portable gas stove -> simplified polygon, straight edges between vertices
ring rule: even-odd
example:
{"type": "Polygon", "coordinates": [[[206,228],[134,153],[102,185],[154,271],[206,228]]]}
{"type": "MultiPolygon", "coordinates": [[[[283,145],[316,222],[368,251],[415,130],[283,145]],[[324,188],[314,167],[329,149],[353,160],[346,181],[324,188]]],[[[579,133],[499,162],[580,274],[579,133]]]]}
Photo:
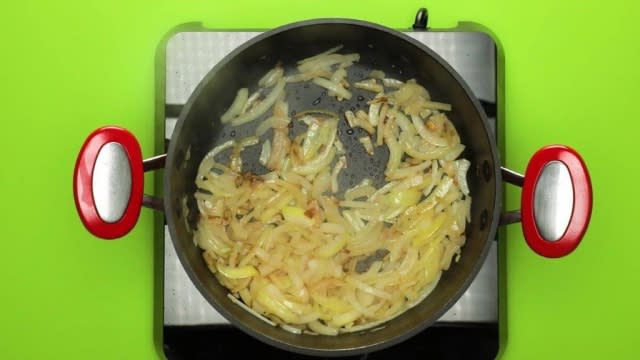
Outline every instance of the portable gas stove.
{"type": "MultiPolygon", "coordinates": [[[[167,225],[158,230],[159,241],[164,241],[163,261],[162,274],[163,283],[162,336],[165,355],[170,359],[208,358],[227,354],[237,356],[259,353],[271,357],[307,358],[307,356],[289,353],[264,344],[235,328],[207,302],[191,282],[179,261],[172,244],[167,225]]],[[[365,355],[364,358],[383,358],[400,355],[427,356],[438,358],[494,358],[499,348],[498,321],[498,246],[494,241],[485,263],[472,284],[456,304],[433,326],[405,342],[381,351],[365,355]]],[[[166,43],[166,57],[163,67],[164,81],[157,82],[162,86],[164,112],[158,128],[164,128],[164,140],[170,138],[182,107],[201,80],[212,67],[236,47],[260,33],[251,31],[204,30],[175,33],[166,43]]],[[[459,73],[482,103],[496,135],[496,110],[502,104],[497,104],[498,56],[496,43],[486,33],[459,29],[436,31],[426,28],[426,11],[422,8],[416,17],[416,23],[405,33],[430,47],[452,66],[459,73]]]]}

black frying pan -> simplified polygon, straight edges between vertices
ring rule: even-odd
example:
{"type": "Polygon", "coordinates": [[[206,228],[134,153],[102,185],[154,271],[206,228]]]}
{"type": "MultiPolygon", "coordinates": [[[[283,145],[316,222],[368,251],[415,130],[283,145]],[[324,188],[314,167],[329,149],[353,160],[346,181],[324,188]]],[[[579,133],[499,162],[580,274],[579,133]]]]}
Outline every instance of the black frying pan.
{"type": "MultiPolygon", "coordinates": [[[[533,156],[525,177],[501,168],[499,153],[481,106],[459,75],[443,60],[429,48],[401,33],[374,24],[350,20],[314,20],[287,25],[265,33],[249,41],[228,55],[206,75],[182,110],[170,142],[164,176],[164,211],[176,251],[190,279],[216,310],[241,329],[263,341],[288,350],[317,355],[346,355],[371,351],[396,344],[430,326],[452,306],[465,291],[481,267],[500,221],[502,206],[503,170],[507,180],[524,187],[521,219],[527,240],[534,250],[545,256],[556,257],[569,253],[577,246],[587,227],[591,208],[591,190],[588,173],[579,155],[567,147],[555,146],[544,148],[533,156]],[[200,160],[213,147],[233,137],[240,138],[253,134],[258,121],[233,129],[221,125],[217,119],[225,112],[240,87],[256,88],[258,79],[280,61],[290,71],[297,61],[338,45],[345,45],[340,53],[359,52],[362,58],[349,69],[351,82],[366,77],[372,69],[380,69],[389,76],[404,80],[415,78],[428,89],[435,100],[451,103],[453,110],[449,115],[466,147],[464,157],[472,162],[468,180],[472,198],[471,221],[467,229],[467,240],[460,260],[444,273],[434,291],[420,304],[387,323],[381,330],[341,335],[334,337],[293,334],[263,322],[229,300],[226,291],[209,271],[186,225],[196,223],[197,213],[192,195],[196,189],[194,181],[200,160]],[[190,209],[187,214],[181,209],[185,195],[190,209]],[[559,218],[569,220],[553,222],[559,218]]],[[[126,234],[134,224],[142,201],[142,164],[139,147],[130,133],[118,128],[104,128],[96,131],[86,141],[77,162],[74,183],[77,208],[86,227],[98,237],[113,238],[126,234]],[[123,196],[96,196],[103,190],[120,189],[123,182],[127,185],[127,172],[130,180],[123,196]],[[117,159],[110,162],[120,164],[120,171],[111,171],[104,158],[117,159]],[[99,171],[111,174],[95,181],[94,173],[99,171]]],[[[359,134],[347,132],[346,123],[341,121],[339,136],[347,149],[349,166],[341,175],[341,188],[372,174],[380,186],[388,153],[382,150],[371,160],[358,141],[359,134]]],[[[354,90],[352,100],[339,102],[314,85],[295,84],[287,88],[289,108],[300,110],[318,108],[342,113],[351,108],[366,108],[366,102],[373,94],[354,90]]],[[[260,173],[265,171],[257,162],[259,145],[243,152],[244,170],[260,173]]],[[[509,220],[520,220],[517,214],[509,220]]]]}

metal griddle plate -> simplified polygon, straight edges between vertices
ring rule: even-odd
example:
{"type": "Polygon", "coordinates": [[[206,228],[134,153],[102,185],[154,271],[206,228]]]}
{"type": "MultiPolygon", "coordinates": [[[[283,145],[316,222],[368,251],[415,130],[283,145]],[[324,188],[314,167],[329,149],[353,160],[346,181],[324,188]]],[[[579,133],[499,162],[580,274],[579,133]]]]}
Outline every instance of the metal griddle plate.
{"type": "MultiPolygon", "coordinates": [[[[258,32],[184,32],[176,35],[168,42],[166,50],[166,105],[184,105],[199,82],[211,68],[227,54],[239,45],[259,34],[258,32]]],[[[495,43],[485,34],[473,32],[433,32],[411,32],[407,34],[430,47],[449,63],[463,77],[477,97],[492,103],[496,102],[496,60],[495,43]]],[[[169,235],[168,229],[165,225],[164,238],[164,326],[230,324],[204,298],[193,285],[179,261],[169,235]]],[[[441,318],[438,322],[466,322],[479,323],[498,322],[497,247],[494,241],[485,263],[473,283],[455,305],[441,318]]],[[[167,118],[165,131],[167,139],[171,137],[177,118],[167,118]]],[[[495,118],[489,119],[495,130],[495,118]]]]}

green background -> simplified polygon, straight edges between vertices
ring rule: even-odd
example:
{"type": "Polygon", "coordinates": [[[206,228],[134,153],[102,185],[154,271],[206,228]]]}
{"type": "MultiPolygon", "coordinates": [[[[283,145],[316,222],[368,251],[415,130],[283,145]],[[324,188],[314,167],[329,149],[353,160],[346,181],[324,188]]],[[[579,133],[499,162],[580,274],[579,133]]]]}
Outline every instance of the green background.
{"type": "MultiPolygon", "coordinates": [[[[429,6],[432,27],[452,27],[460,20],[477,21],[492,30],[503,46],[506,64],[505,163],[512,169],[523,171],[530,154],[547,143],[568,143],[581,152],[591,171],[595,199],[591,225],[580,247],[570,257],[550,261],[534,255],[525,245],[518,224],[507,229],[503,305],[506,336],[501,355],[506,359],[587,358],[638,359],[640,312],[638,301],[640,243],[636,234],[638,207],[636,164],[640,115],[640,54],[637,29],[640,10],[638,2],[615,0],[605,2],[544,0],[535,2],[434,0],[430,1],[251,1],[39,1],[26,0],[0,4],[0,104],[2,124],[0,186],[1,201],[0,314],[0,359],[153,359],[160,356],[154,344],[154,299],[153,214],[144,209],[136,229],[120,241],[99,241],[85,232],[74,210],[71,182],[76,154],[88,132],[104,124],[120,124],[138,135],[145,156],[154,155],[154,55],[163,36],[177,24],[198,21],[211,28],[265,28],[312,17],[355,17],[395,27],[408,27],[418,6],[429,6]]],[[[520,190],[508,187],[507,208],[518,208],[520,190]]],[[[152,191],[153,177],[147,175],[147,190],[152,191]]]]}

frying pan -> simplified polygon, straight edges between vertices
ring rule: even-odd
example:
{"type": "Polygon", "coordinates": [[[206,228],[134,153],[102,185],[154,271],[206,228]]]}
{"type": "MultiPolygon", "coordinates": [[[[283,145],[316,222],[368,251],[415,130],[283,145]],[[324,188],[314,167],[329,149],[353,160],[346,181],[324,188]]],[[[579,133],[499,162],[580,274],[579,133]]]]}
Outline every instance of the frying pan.
{"type": "MultiPolygon", "coordinates": [[[[195,90],[181,112],[171,139],[167,154],[143,162],[139,145],[132,134],[118,127],[104,127],[92,133],[81,148],[74,174],[74,192],[77,210],[85,227],[96,236],[107,239],[123,236],[135,225],[142,204],[163,210],[176,251],[190,279],[213,307],[233,324],[262,341],[288,350],[317,355],[349,355],[373,351],[396,344],[430,326],[453,305],[469,286],[483,263],[500,222],[521,221],[526,240],[533,250],[546,257],[561,257],[574,250],[584,235],[590,218],[592,191],[587,169],[581,157],[569,147],[557,145],[545,147],[533,155],[524,176],[500,167],[500,155],[482,107],[459,75],[442,59],[426,46],[397,31],[362,21],[339,19],[321,19],[289,24],[264,33],[242,45],[211,69],[195,90]],[[349,81],[362,79],[373,69],[380,69],[390,76],[405,80],[414,78],[428,89],[435,100],[451,103],[453,110],[448,114],[466,147],[463,156],[472,162],[467,181],[473,198],[470,219],[461,259],[443,274],[437,287],[423,302],[376,330],[330,337],[291,333],[262,321],[230,301],[226,291],[211,274],[201,256],[201,250],[194,245],[190,230],[198,219],[192,194],[196,190],[194,182],[200,161],[211,148],[233,137],[240,138],[253,134],[257,122],[233,129],[222,126],[218,120],[233,100],[237,89],[244,87],[254,90],[259,78],[281,61],[286,70],[292,70],[297,60],[320,53],[339,44],[345,45],[341,53],[359,52],[361,58],[350,70],[349,81]],[[142,194],[143,171],[164,166],[164,201],[142,194]],[[503,213],[502,200],[503,180],[523,187],[521,212],[503,213]],[[181,206],[186,198],[187,212],[181,206]]],[[[372,159],[366,154],[357,140],[359,134],[348,131],[345,122],[341,121],[339,136],[347,150],[349,166],[341,175],[341,189],[369,175],[381,184],[388,153],[379,150],[372,159]]],[[[325,109],[342,114],[345,110],[365,107],[371,93],[360,93],[355,89],[351,100],[338,102],[315,85],[293,84],[287,90],[290,109],[325,109]]],[[[243,151],[244,171],[264,172],[257,162],[259,145],[243,151]]]]}

